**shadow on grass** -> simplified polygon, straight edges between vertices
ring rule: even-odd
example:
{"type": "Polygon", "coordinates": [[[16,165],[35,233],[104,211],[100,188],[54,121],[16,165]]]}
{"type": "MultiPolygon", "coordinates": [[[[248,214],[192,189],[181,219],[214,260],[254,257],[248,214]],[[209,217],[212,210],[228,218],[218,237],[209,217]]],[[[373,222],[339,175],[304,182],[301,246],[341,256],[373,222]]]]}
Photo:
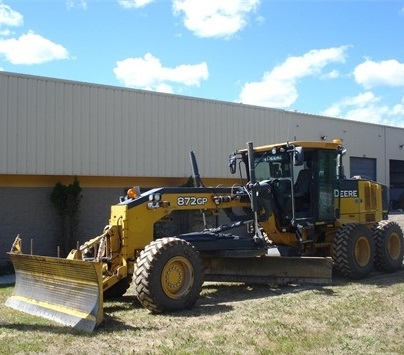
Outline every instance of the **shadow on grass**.
{"type": "Polygon", "coordinates": [[[141,304],[140,303],[135,295],[127,294],[123,295],[125,296],[104,300],[104,312],[111,313],[128,310],[130,309],[137,308],[142,308],[141,304]]]}
{"type": "MultiPolygon", "coordinates": [[[[400,282],[404,282],[404,269],[394,273],[385,273],[374,271],[367,278],[360,280],[351,280],[337,274],[333,275],[332,283],[325,285],[297,284],[275,285],[232,283],[208,282],[204,283],[201,294],[195,306],[191,309],[160,314],[158,316],[180,317],[208,315],[218,314],[232,311],[234,308],[231,303],[263,298],[274,297],[307,291],[311,291],[331,297],[337,297],[339,293],[332,286],[342,286],[354,283],[359,284],[373,284],[379,287],[387,287],[400,282]]],[[[104,308],[105,312],[113,317],[114,313],[122,311],[131,310],[134,308],[142,309],[142,307],[137,299],[135,295],[125,295],[117,302],[107,304],[104,308]]],[[[144,312],[149,312],[145,308],[144,312]]]]}
{"type": "Polygon", "coordinates": [[[234,307],[230,303],[285,295],[307,291],[312,291],[316,293],[331,297],[338,297],[339,292],[332,287],[354,284],[374,285],[381,288],[389,287],[395,284],[404,282],[404,268],[394,273],[388,273],[373,271],[367,278],[360,280],[352,280],[337,274],[333,274],[332,284],[324,285],[297,284],[277,285],[248,284],[236,283],[218,283],[210,282],[204,284],[201,295],[197,302],[195,307],[191,309],[169,314],[171,317],[176,316],[182,317],[187,315],[192,316],[215,314],[232,311],[234,307]]]}
{"type": "Polygon", "coordinates": [[[134,332],[145,331],[150,331],[157,330],[159,327],[149,326],[134,326],[125,322],[120,321],[117,317],[109,314],[106,314],[102,323],[95,329],[94,333],[87,333],[86,335],[94,335],[105,333],[111,333],[111,331],[117,332],[122,331],[130,331],[134,332]]]}
{"type": "MultiPolygon", "coordinates": [[[[306,284],[274,285],[206,282],[203,286],[201,295],[192,309],[156,315],[156,321],[161,317],[194,317],[231,312],[234,308],[233,303],[237,302],[267,298],[308,291],[312,291],[316,293],[331,297],[336,297],[340,294],[334,287],[347,286],[353,284],[374,285],[381,288],[385,288],[404,281],[404,267],[397,272],[393,273],[385,273],[374,271],[367,278],[360,280],[351,280],[339,275],[333,275],[332,283],[324,286],[306,284]]],[[[106,300],[104,304],[104,322],[91,333],[82,332],[69,327],[57,325],[25,324],[17,323],[11,324],[0,321],[0,327],[23,332],[40,331],[61,334],[69,333],[86,338],[90,338],[99,334],[115,331],[153,331],[159,327],[151,325],[133,326],[119,316],[120,312],[133,311],[142,312],[146,315],[151,313],[142,307],[135,295],[129,293],[122,297],[112,300],[106,300]]],[[[0,285],[0,288],[10,287],[10,285],[0,285]]]]}
{"type": "Polygon", "coordinates": [[[111,330],[116,331],[129,330],[134,331],[149,330],[153,330],[153,327],[138,327],[125,323],[124,323],[114,316],[105,315],[103,321],[93,332],[89,332],[78,330],[68,326],[64,326],[57,323],[51,324],[37,324],[17,323],[19,322],[13,323],[5,322],[0,319],[0,328],[4,330],[8,329],[23,332],[23,333],[30,332],[40,332],[65,335],[66,334],[70,334],[86,338],[90,338],[95,336],[100,333],[110,333],[111,330]]]}
{"type": "Polygon", "coordinates": [[[332,295],[333,291],[327,288],[325,288],[330,285],[319,286],[321,285],[299,284],[275,285],[249,284],[208,284],[203,287],[203,292],[201,297],[200,306],[207,307],[216,305],[221,303],[238,302],[248,300],[281,296],[283,295],[297,293],[309,290],[315,290],[319,293],[322,293],[332,295]]]}
{"type": "Polygon", "coordinates": [[[340,275],[333,275],[333,285],[346,285],[354,283],[356,284],[371,285],[376,286],[380,288],[384,288],[389,287],[395,284],[404,282],[404,264],[399,271],[389,273],[373,270],[367,277],[363,279],[357,280],[348,279],[340,275]]]}

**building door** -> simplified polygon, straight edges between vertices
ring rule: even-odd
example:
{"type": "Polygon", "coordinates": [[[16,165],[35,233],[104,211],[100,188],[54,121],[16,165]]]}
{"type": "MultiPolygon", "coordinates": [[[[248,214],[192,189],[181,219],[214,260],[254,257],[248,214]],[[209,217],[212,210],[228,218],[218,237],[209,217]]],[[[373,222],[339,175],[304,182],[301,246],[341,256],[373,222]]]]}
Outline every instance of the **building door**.
{"type": "Polygon", "coordinates": [[[363,178],[369,178],[374,181],[376,181],[376,159],[372,158],[368,158],[350,157],[350,175],[351,177],[356,176],[360,176],[363,178]]]}
{"type": "Polygon", "coordinates": [[[404,210],[404,161],[398,160],[390,160],[390,202],[390,208],[393,210],[400,210],[398,209],[404,210]]]}

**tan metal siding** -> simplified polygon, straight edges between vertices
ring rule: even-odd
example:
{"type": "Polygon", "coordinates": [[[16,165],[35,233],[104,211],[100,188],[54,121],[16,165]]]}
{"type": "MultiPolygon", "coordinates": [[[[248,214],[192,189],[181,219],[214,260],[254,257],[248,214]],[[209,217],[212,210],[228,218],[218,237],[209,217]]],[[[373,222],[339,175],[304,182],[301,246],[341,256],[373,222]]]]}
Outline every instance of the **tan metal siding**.
{"type": "Polygon", "coordinates": [[[6,172],[8,169],[7,163],[7,159],[9,154],[8,142],[7,138],[8,134],[8,106],[7,104],[9,92],[8,77],[0,75],[0,172],[6,172]]]}
{"type": "Polygon", "coordinates": [[[45,163],[45,174],[54,174],[61,162],[55,159],[56,152],[55,151],[55,142],[58,142],[57,132],[56,128],[60,125],[57,113],[56,91],[55,93],[56,86],[56,82],[39,82],[36,90],[42,93],[37,96],[41,99],[38,103],[38,107],[44,107],[44,114],[38,118],[45,121],[45,129],[43,132],[44,151],[45,163]],[[45,102],[41,102],[43,98],[45,102]]]}
{"type": "Polygon", "coordinates": [[[1,134],[2,150],[1,171],[7,173],[16,173],[17,171],[16,163],[17,149],[17,120],[10,119],[11,112],[17,112],[17,96],[15,87],[16,81],[11,79],[7,76],[4,77],[0,76],[1,97],[0,95],[1,102],[0,106],[1,112],[1,134]]]}
{"type": "Polygon", "coordinates": [[[402,159],[403,151],[398,149],[398,142],[403,136],[404,129],[381,126],[274,109],[173,95],[30,76],[0,72],[0,174],[66,175],[101,176],[172,177],[187,177],[191,175],[189,151],[196,151],[201,175],[205,177],[228,177],[227,160],[228,154],[237,149],[244,147],[247,141],[253,141],[255,145],[292,140],[318,140],[321,135],[327,135],[328,139],[341,138],[348,149],[348,155],[376,158],[378,162],[378,178],[387,182],[385,161],[391,158],[402,159]]]}

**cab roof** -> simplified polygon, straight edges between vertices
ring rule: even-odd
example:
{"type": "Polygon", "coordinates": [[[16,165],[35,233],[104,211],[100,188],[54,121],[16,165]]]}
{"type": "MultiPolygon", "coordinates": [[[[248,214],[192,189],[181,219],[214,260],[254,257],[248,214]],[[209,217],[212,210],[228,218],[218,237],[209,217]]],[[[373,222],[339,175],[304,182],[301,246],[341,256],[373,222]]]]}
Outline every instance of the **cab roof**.
{"type": "MultiPolygon", "coordinates": [[[[289,145],[293,145],[296,147],[310,148],[319,149],[323,149],[336,150],[341,149],[342,145],[341,141],[339,139],[335,139],[332,141],[295,141],[280,143],[254,147],[254,152],[263,152],[271,150],[274,148],[278,148],[285,147],[289,145]]],[[[236,152],[243,153],[247,152],[247,149],[241,149],[236,152]]]]}

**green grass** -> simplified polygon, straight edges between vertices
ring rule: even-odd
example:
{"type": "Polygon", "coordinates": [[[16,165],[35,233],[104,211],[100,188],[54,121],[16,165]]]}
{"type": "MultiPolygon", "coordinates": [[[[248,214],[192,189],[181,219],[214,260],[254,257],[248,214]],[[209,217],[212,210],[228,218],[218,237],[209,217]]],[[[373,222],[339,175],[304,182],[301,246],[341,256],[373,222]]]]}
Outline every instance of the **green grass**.
{"type": "Polygon", "coordinates": [[[241,284],[205,284],[202,295],[193,309],[172,314],[153,315],[139,306],[130,288],[128,295],[117,301],[104,303],[104,323],[91,334],[79,332],[44,319],[28,315],[5,307],[4,302],[12,291],[12,286],[0,286],[0,348],[3,354],[87,354],[91,353],[104,354],[259,354],[404,354],[404,341],[402,337],[404,326],[404,270],[394,274],[384,275],[376,274],[364,281],[355,283],[337,279],[332,285],[324,287],[290,287],[248,286],[241,284]]]}

